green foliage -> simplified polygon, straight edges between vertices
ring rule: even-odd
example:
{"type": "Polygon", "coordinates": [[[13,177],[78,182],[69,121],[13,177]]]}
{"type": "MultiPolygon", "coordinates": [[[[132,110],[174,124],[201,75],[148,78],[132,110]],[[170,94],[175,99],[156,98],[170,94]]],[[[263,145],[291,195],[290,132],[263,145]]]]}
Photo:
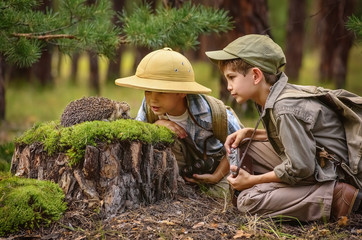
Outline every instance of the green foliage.
{"type": "Polygon", "coordinates": [[[9,233],[19,231],[19,228],[32,229],[41,225],[39,224],[44,224],[47,226],[53,221],[59,220],[61,216],[66,209],[66,204],[63,200],[65,195],[58,185],[49,181],[42,181],[34,179],[26,179],[17,177],[2,175],[0,177],[0,236],[4,236],[9,233]]]}
{"type": "Polygon", "coordinates": [[[8,143],[2,144],[0,146],[0,172],[6,172],[10,170],[10,165],[12,156],[14,152],[14,143],[12,142],[8,143]]]}
{"type": "Polygon", "coordinates": [[[158,49],[166,46],[172,48],[185,50],[194,47],[200,43],[196,40],[201,33],[213,33],[225,32],[232,29],[231,18],[225,10],[218,10],[200,5],[192,5],[190,1],[185,3],[179,9],[161,7],[157,8],[155,15],[149,5],[134,6],[135,10],[130,14],[124,11],[120,17],[120,21],[124,24],[122,31],[125,35],[125,41],[133,44],[147,47],[153,49],[158,49]]]}
{"type": "Polygon", "coordinates": [[[98,142],[110,143],[117,141],[122,141],[126,140],[133,141],[140,141],[148,143],[155,143],[162,142],[166,144],[169,144],[173,142],[175,136],[169,129],[152,124],[151,124],[129,119],[122,119],[110,122],[98,121],[86,122],[69,127],[63,127],[59,125],[59,122],[53,121],[44,123],[40,123],[35,125],[14,141],[18,144],[25,144],[40,143],[44,146],[44,150],[50,155],[51,155],[57,152],[65,152],[70,159],[69,164],[71,166],[78,164],[84,157],[85,150],[87,145],[96,146],[98,142]]]}
{"type": "Polygon", "coordinates": [[[99,0],[92,4],[86,4],[87,0],[68,0],[60,1],[59,11],[55,12],[49,9],[44,13],[35,9],[42,1],[26,0],[7,0],[5,1],[0,1],[0,36],[2,40],[0,43],[0,51],[5,57],[7,62],[13,63],[22,66],[29,66],[35,62],[40,58],[42,50],[47,44],[58,46],[61,51],[65,53],[70,53],[74,51],[90,50],[96,53],[110,57],[114,56],[117,47],[119,43],[119,36],[120,31],[117,27],[113,25],[111,20],[115,13],[112,9],[112,2],[107,0],[99,0]]]}
{"type": "Polygon", "coordinates": [[[359,19],[357,16],[353,15],[349,17],[347,22],[346,25],[347,29],[351,30],[351,31],[355,32],[355,33],[358,39],[362,37],[362,15],[359,19]]]}

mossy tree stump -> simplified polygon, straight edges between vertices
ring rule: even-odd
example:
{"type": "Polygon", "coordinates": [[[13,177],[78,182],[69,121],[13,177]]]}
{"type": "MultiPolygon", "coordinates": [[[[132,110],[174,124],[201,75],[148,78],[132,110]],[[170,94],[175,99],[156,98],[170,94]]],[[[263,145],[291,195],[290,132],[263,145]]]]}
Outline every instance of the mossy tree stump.
{"type": "MultiPolygon", "coordinates": [[[[45,150],[44,143],[34,142],[26,145],[21,138],[16,145],[11,165],[11,172],[17,176],[54,181],[62,188],[69,203],[75,203],[90,207],[99,207],[103,215],[107,217],[126,210],[153,203],[163,199],[172,198],[177,192],[178,166],[169,144],[160,143],[149,143],[137,140],[121,140],[109,142],[101,142],[85,145],[84,160],[70,167],[70,155],[62,151],[50,154],[45,150]]],[[[49,136],[61,136],[61,132],[57,134],[49,134],[49,136]]]]}

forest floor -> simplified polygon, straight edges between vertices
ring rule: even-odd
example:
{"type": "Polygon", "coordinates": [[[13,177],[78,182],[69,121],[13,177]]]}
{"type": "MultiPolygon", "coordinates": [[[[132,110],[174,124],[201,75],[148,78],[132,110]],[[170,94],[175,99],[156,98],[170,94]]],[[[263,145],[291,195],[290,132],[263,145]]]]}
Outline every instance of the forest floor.
{"type": "Polygon", "coordinates": [[[70,206],[62,218],[48,227],[41,227],[32,231],[25,231],[10,235],[7,239],[58,239],[69,240],[92,239],[182,239],[192,240],[201,239],[213,240],[220,239],[362,239],[362,215],[355,214],[336,222],[325,222],[303,223],[280,218],[275,219],[252,216],[246,216],[238,212],[236,208],[228,201],[224,199],[215,199],[193,190],[192,194],[184,195],[177,195],[171,200],[166,200],[147,206],[136,208],[103,220],[97,212],[86,209],[78,209],[70,206]]]}

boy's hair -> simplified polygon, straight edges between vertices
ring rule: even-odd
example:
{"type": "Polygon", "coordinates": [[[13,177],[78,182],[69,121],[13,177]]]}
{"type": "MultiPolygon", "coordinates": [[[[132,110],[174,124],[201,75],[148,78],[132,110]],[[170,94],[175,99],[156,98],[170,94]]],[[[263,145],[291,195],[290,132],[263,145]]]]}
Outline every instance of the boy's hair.
{"type": "MultiPolygon", "coordinates": [[[[244,61],[240,58],[236,59],[235,59],[220,61],[218,61],[218,65],[219,69],[223,72],[225,69],[225,68],[229,66],[234,71],[236,71],[244,75],[245,76],[246,75],[248,70],[256,66],[254,66],[244,61]]],[[[266,73],[265,71],[261,70],[263,72],[265,79],[265,80],[268,84],[273,85],[278,79],[277,75],[275,74],[266,73]]]]}

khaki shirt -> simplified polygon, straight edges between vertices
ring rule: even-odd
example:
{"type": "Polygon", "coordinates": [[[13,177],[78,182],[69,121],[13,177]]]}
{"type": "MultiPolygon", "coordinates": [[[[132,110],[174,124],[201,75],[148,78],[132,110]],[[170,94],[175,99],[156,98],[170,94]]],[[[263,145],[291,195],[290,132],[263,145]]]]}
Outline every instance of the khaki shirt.
{"type": "Polygon", "coordinates": [[[323,182],[337,179],[338,174],[335,166],[332,162],[328,161],[321,164],[316,157],[317,146],[324,147],[327,152],[334,154],[338,160],[345,159],[348,161],[348,152],[344,128],[337,114],[332,110],[316,99],[312,98],[286,98],[276,101],[283,89],[294,88],[298,89],[298,85],[294,85],[287,83],[287,76],[283,73],[280,78],[273,86],[265,104],[265,108],[262,112],[264,126],[267,131],[269,140],[272,145],[281,158],[283,162],[275,167],[274,171],[279,178],[284,182],[291,184],[314,181],[323,182]]]}

